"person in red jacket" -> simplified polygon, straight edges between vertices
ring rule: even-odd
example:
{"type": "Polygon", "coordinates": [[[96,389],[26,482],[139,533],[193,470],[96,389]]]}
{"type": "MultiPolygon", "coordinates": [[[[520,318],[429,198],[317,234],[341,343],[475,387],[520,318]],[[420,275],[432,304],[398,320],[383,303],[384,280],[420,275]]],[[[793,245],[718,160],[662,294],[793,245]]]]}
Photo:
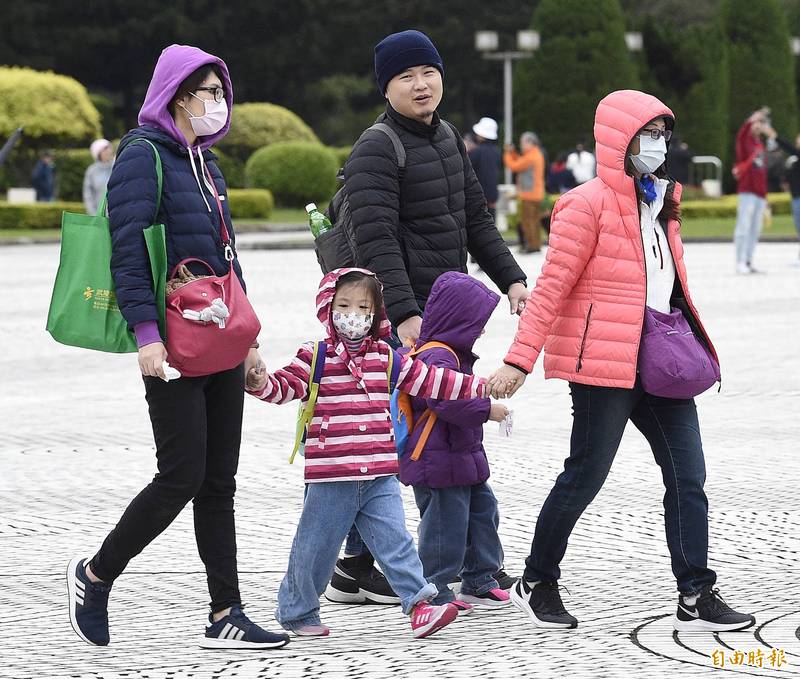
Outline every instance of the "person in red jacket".
{"type": "Polygon", "coordinates": [[[736,256],[736,273],[741,274],[759,273],[753,265],[753,256],[763,225],[764,211],[767,205],[767,173],[766,150],[763,137],[773,135],[769,119],[769,108],[762,108],[755,112],[746,120],[737,133],[735,146],[736,158],[733,173],[737,180],[737,191],[738,195],[737,218],[734,234],[734,240],[736,256]]]}

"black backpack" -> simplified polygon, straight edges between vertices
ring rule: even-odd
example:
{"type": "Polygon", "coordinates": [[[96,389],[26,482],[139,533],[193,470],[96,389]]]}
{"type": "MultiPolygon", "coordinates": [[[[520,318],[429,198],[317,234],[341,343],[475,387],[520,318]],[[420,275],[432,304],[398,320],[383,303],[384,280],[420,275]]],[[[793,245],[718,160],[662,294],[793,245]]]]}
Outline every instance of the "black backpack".
{"type": "MultiPolygon", "coordinates": [[[[326,212],[332,224],[332,229],[320,235],[314,242],[317,259],[324,275],[337,268],[357,266],[357,252],[356,243],[345,185],[343,185],[332,198],[326,212]]],[[[358,145],[366,133],[372,130],[379,130],[388,136],[394,147],[397,159],[400,180],[402,180],[406,162],[406,151],[397,133],[386,123],[378,122],[369,127],[359,138],[354,146],[358,145]]],[[[343,168],[337,178],[344,181],[343,168]]]]}

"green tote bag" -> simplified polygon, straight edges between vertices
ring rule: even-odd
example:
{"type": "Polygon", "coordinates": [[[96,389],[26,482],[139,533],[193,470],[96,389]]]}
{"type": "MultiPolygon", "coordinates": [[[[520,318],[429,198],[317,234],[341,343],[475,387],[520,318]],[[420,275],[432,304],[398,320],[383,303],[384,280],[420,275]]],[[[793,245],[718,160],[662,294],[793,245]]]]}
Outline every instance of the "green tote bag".
{"type": "MultiPolygon", "coordinates": [[[[108,219],[106,215],[107,192],[99,205],[97,216],[63,212],[60,259],[49,310],[46,328],[55,340],[63,344],[113,353],[137,352],[137,343],[118,306],[110,266],[112,246],[108,219]]],[[[149,257],[161,333],[165,337],[165,290],[167,265],[164,224],[154,224],[143,231],[149,257]]],[[[130,143],[145,142],[151,146],[155,157],[158,191],[154,222],[159,212],[163,182],[163,175],[160,157],[156,148],[151,142],[141,139],[130,143]]]]}

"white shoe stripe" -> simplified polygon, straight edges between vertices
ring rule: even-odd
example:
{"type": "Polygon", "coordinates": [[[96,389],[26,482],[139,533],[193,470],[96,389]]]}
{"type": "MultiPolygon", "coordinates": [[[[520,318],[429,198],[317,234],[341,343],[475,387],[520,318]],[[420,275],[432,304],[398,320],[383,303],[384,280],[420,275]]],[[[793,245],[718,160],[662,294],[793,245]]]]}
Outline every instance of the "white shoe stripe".
{"type": "Polygon", "coordinates": [[[233,627],[230,623],[226,623],[222,631],[219,636],[220,639],[226,639],[228,638],[228,634],[233,628],[233,627]]]}
{"type": "Polygon", "coordinates": [[[245,631],[241,629],[238,629],[235,635],[235,638],[237,641],[242,639],[245,635],[245,631]]]}
{"type": "Polygon", "coordinates": [[[77,603],[83,606],[84,604],[84,597],[81,595],[77,593],[76,594],[76,599],[77,603]]]}
{"type": "Polygon", "coordinates": [[[85,590],[85,586],[83,582],[79,579],[76,577],[75,581],[77,589],[82,592],[86,591],[85,590]]]}

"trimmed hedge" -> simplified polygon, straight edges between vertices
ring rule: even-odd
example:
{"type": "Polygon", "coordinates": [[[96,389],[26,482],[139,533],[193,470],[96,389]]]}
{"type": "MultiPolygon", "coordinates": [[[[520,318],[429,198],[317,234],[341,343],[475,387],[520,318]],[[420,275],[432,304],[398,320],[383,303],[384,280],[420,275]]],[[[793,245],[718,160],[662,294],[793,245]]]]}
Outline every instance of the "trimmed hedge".
{"type": "Polygon", "coordinates": [[[19,125],[24,125],[26,145],[39,150],[48,146],[59,147],[89,143],[100,134],[100,115],[90,99],[85,87],[73,78],[48,72],[41,72],[28,68],[2,66],[0,70],[0,138],[6,139],[19,125]]]}
{"type": "Polygon", "coordinates": [[[215,147],[211,150],[217,158],[216,162],[225,180],[226,186],[230,188],[240,189],[245,187],[244,170],[244,162],[225,153],[215,147]]]}
{"type": "Polygon", "coordinates": [[[282,142],[261,148],[252,155],[246,165],[245,171],[248,186],[270,189],[279,205],[290,207],[301,207],[310,202],[322,203],[328,201],[336,190],[336,175],[339,168],[337,158],[330,149],[320,144],[301,142],[282,142]]]}
{"type": "Polygon", "coordinates": [[[265,189],[228,189],[228,194],[229,207],[233,219],[268,219],[273,211],[274,205],[274,199],[272,193],[265,189]]]}
{"type": "Polygon", "coordinates": [[[60,228],[62,211],[85,213],[83,202],[62,202],[27,204],[11,204],[0,202],[0,229],[47,229],[60,228]]]}
{"type": "Polygon", "coordinates": [[[338,167],[341,168],[344,166],[350,155],[352,151],[353,146],[343,146],[339,147],[328,147],[333,152],[337,159],[338,167]]]}
{"type": "Polygon", "coordinates": [[[67,149],[56,151],[55,159],[56,167],[57,197],[63,201],[82,201],[83,180],[86,170],[94,161],[88,149],[67,149]]]}
{"type": "MultiPolygon", "coordinates": [[[[0,229],[15,230],[53,229],[60,228],[62,212],[85,213],[83,202],[60,201],[51,203],[17,204],[0,203],[0,229]]],[[[270,192],[262,189],[230,189],[228,192],[229,208],[234,219],[267,219],[273,210],[274,200],[270,192]]]]}
{"type": "Polygon", "coordinates": [[[268,103],[245,103],[234,105],[232,115],[230,131],[216,144],[223,152],[244,162],[258,149],[277,142],[291,141],[320,142],[313,131],[301,118],[291,111],[283,107],[268,103]]]}
{"type": "MultiPolygon", "coordinates": [[[[735,218],[737,209],[737,197],[734,193],[718,199],[692,200],[682,202],[681,207],[682,217],[686,219],[697,219],[727,217],[735,218]]],[[[774,215],[791,214],[791,196],[787,193],[773,193],[767,195],[768,203],[774,215]]]]}

